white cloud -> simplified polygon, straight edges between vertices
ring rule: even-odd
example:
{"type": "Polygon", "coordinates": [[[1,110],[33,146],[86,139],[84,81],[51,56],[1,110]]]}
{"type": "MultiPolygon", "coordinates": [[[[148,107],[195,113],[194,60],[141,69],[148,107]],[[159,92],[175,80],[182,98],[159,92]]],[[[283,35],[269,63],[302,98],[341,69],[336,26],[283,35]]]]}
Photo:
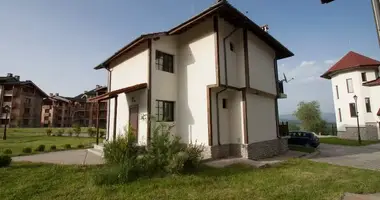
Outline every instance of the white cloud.
{"type": "Polygon", "coordinates": [[[288,67],[280,68],[282,73],[285,73],[288,78],[294,78],[294,83],[298,82],[299,83],[309,82],[312,81],[316,81],[320,79],[320,75],[326,70],[326,67],[322,65],[318,64],[318,62],[314,61],[302,61],[298,66],[291,68],[288,67]]]}
{"type": "Polygon", "coordinates": [[[336,63],[336,61],[334,60],[325,60],[324,63],[328,65],[332,65],[336,63]]]}

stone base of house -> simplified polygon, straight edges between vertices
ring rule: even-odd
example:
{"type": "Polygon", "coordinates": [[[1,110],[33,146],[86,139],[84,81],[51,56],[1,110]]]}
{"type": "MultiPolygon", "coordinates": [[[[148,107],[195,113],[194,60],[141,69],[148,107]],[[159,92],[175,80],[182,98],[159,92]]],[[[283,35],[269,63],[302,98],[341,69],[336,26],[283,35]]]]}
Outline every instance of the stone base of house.
{"type": "MultiPolygon", "coordinates": [[[[365,127],[359,127],[360,131],[360,135],[362,140],[377,140],[379,139],[378,135],[378,131],[376,123],[367,123],[365,127]]],[[[340,138],[345,139],[357,140],[358,138],[358,128],[356,127],[346,127],[346,131],[338,131],[337,135],[339,139],[340,138]]]]}
{"type": "Polygon", "coordinates": [[[243,144],[227,144],[212,146],[205,147],[204,154],[204,159],[217,159],[231,157],[240,157],[247,158],[255,160],[273,157],[285,153],[288,149],[288,138],[281,138],[277,139],[260,142],[252,143],[247,145],[243,144]]]}

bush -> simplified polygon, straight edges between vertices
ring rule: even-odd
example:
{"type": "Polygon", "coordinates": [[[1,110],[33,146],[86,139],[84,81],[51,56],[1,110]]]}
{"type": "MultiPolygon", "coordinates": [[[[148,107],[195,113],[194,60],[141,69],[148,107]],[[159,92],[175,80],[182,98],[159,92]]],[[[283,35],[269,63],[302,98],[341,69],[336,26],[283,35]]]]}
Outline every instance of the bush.
{"type": "Polygon", "coordinates": [[[90,127],[87,129],[87,132],[89,137],[94,137],[96,134],[96,130],[94,128],[90,127]]]}
{"type": "Polygon", "coordinates": [[[64,147],[66,149],[71,149],[71,145],[69,144],[65,144],[64,147]]]}
{"type": "Polygon", "coordinates": [[[79,124],[74,124],[73,127],[73,131],[76,136],[79,137],[79,136],[81,132],[81,128],[79,124]]]}
{"type": "Polygon", "coordinates": [[[56,146],[57,145],[51,145],[50,148],[51,151],[55,151],[57,149],[56,146]]]}
{"type": "Polygon", "coordinates": [[[104,138],[105,134],[105,131],[101,130],[99,131],[100,137],[100,138],[104,138]]]}
{"type": "Polygon", "coordinates": [[[37,152],[43,152],[45,149],[45,145],[40,145],[34,150],[37,152]]]}
{"type": "Polygon", "coordinates": [[[180,137],[173,137],[170,133],[172,126],[165,124],[160,124],[154,128],[152,138],[149,144],[146,148],[137,146],[136,139],[131,129],[126,130],[124,136],[116,139],[115,141],[105,144],[104,151],[104,157],[107,164],[111,164],[112,167],[96,175],[94,178],[95,184],[119,184],[135,180],[141,177],[150,177],[159,175],[160,176],[168,174],[187,172],[197,169],[202,158],[203,147],[191,144],[189,145],[184,145],[180,143],[180,137]]]}
{"type": "Polygon", "coordinates": [[[78,146],[77,144],[77,148],[81,148],[79,149],[84,148],[84,145],[83,144],[79,144],[78,146]]]}
{"type": "Polygon", "coordinates": [[[9,154],[7,155],[12,154],[12,150],[10,149],[6,149],[2,152],[5,154],[9,154]]]}
{"type": "Polygon", "coordinates": [[[73,130],[71,129],[69,129],[67,130],[68,136],[72,137],[73,133],[73,130]]]}
{"type": "Polygon", "coordinates": [[[136,143],[137,141],[133,134],[131,134],[131,131],[126,130],[125,132],[125,136],[121,136],[119,137],[114,141],[105,144],[103,149],[105,162],[111,164],[122,164],[127,159],[132,159],[136,157],[137,156],[138,148],[136,143]]]}
{"type": "Polygon", "coordinates": [[[0,155],[0,169],[1,167],[5,167],[9,166],[12,160],[10,156],[8,155],[0,155]]]}
{"type": "Polygon", "coordinates": [[[23,148],[22,152],[25,153],[31,153],[32,152],[32,148],[28,147],[24,147],[26,148],[23,148]]]}
{"type": "Polygon", "coordinates": [[[65,130],[62,128],[61,128],[57,130],[57,136],[62,136],[63,135],[65,130]]]}
{"type": "Polygon", "coordinates": [[[47,136],[51,136],[52,134],[52,129],[51,128],[47,128],[46,131],[47,136]]]}

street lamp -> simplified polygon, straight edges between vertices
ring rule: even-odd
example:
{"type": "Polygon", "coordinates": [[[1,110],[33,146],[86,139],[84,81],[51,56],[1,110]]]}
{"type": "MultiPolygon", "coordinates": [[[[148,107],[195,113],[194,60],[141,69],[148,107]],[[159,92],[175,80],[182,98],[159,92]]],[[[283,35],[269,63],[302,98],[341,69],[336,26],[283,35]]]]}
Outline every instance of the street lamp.
{"type": "Polygon", "coordinates": [[[9,105],[5,105],[3,108],[3,111],[6,115],[5,120],[4,131],[3,136],[3,140],[6,140],[6,132],[7,124],[9,123],[8,120],[8,115],[10,111],[10,107],[9,105]]]}
{"type": "Polygon", "coordinates": [[[355,107],[356,113],[357,123],[358,135],[358,139],[360,145],[361,143],[360,128],[359,125],[359,115],[357,103],[357,98],[358,98],[355,94],[354,97],[353,97],[355,101],[355,107]]]}

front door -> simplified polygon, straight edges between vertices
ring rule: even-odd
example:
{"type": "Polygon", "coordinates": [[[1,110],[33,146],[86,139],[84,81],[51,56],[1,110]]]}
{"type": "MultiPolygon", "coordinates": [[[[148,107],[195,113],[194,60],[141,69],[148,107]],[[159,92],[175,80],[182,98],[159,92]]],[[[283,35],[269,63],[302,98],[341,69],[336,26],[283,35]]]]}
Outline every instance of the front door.
{"type": "Polygon", "coordinates": [[[134,105],[129,107],[129,124],[132,129],[133,132],[136,137],[137,137],[138,133],[138,119],[139,121],[138,114],[138,105],[134,105]]]}

